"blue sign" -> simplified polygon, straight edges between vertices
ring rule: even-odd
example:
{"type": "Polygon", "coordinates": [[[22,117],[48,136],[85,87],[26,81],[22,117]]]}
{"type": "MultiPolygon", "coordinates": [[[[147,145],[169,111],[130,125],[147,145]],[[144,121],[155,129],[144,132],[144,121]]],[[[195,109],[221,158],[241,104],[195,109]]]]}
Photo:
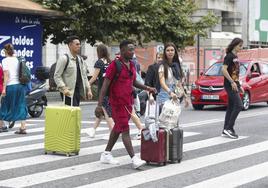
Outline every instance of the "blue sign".
{"type": "Polygon", "coordinates": [[[42,33],[41,16],[26,15],[22,14],[6,13],[0,12],[0,48],[1,52],[0,59],[0,63],[5,56],[3,49],[4,45],[8,43],[13,44],[15,51],[16,56],[21,56],[25,57],[27,66],[30,68],[32,75],[32,79],[35,79],[34,73],[37,66],[42,66],[42,33]]]}

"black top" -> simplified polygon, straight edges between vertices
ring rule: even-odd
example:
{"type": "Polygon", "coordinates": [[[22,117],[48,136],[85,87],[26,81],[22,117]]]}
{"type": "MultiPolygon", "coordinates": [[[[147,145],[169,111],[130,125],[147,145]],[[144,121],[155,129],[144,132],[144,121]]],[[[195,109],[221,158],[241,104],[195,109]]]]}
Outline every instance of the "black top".
{"type": "MultiPolygon", "coordinates": [[[[231,53],[227,53],[227,54],[224,59],[224,63],[223,64],[228,66],[227,69],[228,72],[231,78],[235,81],[238,86],[239,87],[240,87],[239,78],[239,72],[240,64],[238,58],[235,54],[231,53]]],[[[224,86],[231,87],[231,84],[229,80],[225,77],[224,78],[224,86]]]]}
{"type": "Polygon", "coordinates": [[[77,72],[77,76],[75,89],[79,89],[81,85],[82,81],[81,72],[79,64],[79,59],[77,56],[76,60],[77,72]]]}
{"type": "Polygon", "coordinates": [[[148,68],[145,79],[145,85],[152,87],[155,87],[156,89],[157,85],[158,83],[159,85],[158,70],[159,66],[156,62],[155,64],[150,65],[148,68]]]}
{"type": "Polygon", "coordinates": [[[99,59],[100,60],[97,60],[94,66],[94,68],[96,68],[100,69],[100,71],[98,75],[98,95],[99,95],[101,88],[103,84],[104,79],[106,70],[109,65],[108,63],[104,63],[103,60],[99,59]]]}

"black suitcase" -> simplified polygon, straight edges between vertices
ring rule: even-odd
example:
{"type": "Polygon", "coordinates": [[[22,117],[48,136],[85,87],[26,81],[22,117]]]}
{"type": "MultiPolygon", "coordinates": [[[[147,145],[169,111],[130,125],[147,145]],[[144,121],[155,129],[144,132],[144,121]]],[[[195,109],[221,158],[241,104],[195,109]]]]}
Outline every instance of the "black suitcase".
{"type": "Polygon", "coordinates": [[[183,155],[183,130],[178,127],[176,127],[170,130],[169,141],[169,159],[171,163],[181,162],[183,155]]]}

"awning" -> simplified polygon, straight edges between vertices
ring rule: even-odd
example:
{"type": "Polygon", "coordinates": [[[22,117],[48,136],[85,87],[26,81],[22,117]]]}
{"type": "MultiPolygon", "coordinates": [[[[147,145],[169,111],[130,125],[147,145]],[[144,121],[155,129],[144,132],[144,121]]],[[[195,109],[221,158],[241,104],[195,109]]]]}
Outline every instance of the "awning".
{"type": "Polygon", "coordinates": [[[49,19],[58,18],[64,16],[64,13],[59,11],[52,10],[44,8],[40,4],[33,2],[29,0],[0,0],[0,11],[3,12],[11,12],[25,14],[37,15],[41,15],[43,19],[49,19]]]}

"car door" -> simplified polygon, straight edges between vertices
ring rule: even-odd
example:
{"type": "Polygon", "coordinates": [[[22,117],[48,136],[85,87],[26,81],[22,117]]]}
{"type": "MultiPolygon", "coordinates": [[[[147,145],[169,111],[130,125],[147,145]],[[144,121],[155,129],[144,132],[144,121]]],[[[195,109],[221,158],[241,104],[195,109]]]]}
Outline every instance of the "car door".
{"type": "Polygon", "coordinates": [[[263,62],[259,64],[261,65],[262,78],[262,81],[264,85],[262,97],[262,101],[263,101],[267,102],[268,100],[268,63],[263,62]]]}
{"type": "Polygon", "coordinates": [[[262,76],[260,71],[260,67],[259,63],[252,63],[250,67],[249,66],[250,71],[248,76],[249,78],[248,82],[247,82],[250,87],[251,102],[253,103],[256,102],[261,101],[263,96],[263,91],[262,91],[264,88],[265,87],[263,82],[262,81],[262,76]],[[258,68],[258,71],[255,71],[261,74],[257,77],[253,77],[251,76],[254,71],[253,70],[253,65],[256,64],[258,68]]]}

